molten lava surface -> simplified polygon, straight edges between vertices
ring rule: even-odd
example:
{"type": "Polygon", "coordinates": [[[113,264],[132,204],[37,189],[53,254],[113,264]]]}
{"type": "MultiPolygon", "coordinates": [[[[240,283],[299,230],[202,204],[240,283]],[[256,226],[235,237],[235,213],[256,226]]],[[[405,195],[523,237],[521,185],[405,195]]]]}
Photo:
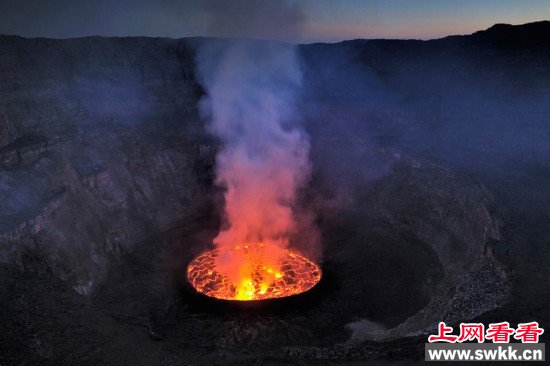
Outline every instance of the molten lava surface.
{"type": "Polygon", "coordinates": [[[187,267],[187,277],[192,285],[197,291],[210,297],[221,299],[246,301],[285,297],[301,293],[310,289],[321,279],[321,271],[318,265],[303,256],[289,250],[257,243],[240,245],[230,250],[215,249],[204,253],[195,258],[187,267]]]}

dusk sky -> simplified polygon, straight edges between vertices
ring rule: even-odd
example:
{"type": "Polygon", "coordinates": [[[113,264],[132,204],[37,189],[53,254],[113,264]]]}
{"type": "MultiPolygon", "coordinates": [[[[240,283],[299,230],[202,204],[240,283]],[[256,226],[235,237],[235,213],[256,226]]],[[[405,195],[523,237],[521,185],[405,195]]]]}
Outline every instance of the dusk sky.
{"type": "Polygon", "coordinates": [[[237,37],[275,39],[301,43],[317,41],[331,42],[359,38],[408,38],[429,39],[454,34],[468,34],[478,30],[485,29],[496,23],[518,24],[550,19],[550,0],[472,0],[451,1],[441,0],[346,0],[342,1],[328,0],[159,0],[95,0],[91,1],[65,0],[0,0],[0,34],[14,34],[29,37],[42,37],[65,38],[95,35],[108,36],[156,36],[177,38],[195,36],[237,37]]]}

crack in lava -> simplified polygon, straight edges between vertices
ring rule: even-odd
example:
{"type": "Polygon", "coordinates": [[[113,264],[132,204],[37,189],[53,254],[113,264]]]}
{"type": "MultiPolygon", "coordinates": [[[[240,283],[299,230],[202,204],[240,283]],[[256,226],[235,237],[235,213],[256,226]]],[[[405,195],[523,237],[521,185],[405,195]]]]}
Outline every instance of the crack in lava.
{"type": "Polygon", "coordinates": [[[198,256],[187,267],[187,277],[191,284],[199,293],[219,299],[244,301],[286,297],[298,294],[310,290],[321,278],[322,272],[318,265],[305,257],[292,251],[260,243],[236,245],[233,249],[223,251],[219,248],[208,251],[198,256]],[[220,270],[220,262],[232,262],[234,268],[239,268],[235,273],[225,273],[220,270]]]}

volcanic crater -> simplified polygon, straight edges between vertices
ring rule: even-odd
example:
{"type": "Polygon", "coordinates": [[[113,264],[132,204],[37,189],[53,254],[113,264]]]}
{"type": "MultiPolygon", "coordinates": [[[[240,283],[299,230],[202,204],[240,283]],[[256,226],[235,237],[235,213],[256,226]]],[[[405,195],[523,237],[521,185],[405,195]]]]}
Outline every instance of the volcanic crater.
{"type": "MultiPolygon", "coordinates": [[[[304,245],[310,234],[298,226],[282,252],[298,254],[311,277],[291,296],[235,302],[235,297],[257,297],[263,293],[277,294],[278,269],[262,265],[259,277],[219,298],[208,296],[202,277],[189,276],[188,265],[212,259],[219,247],[213,245],[225,224],[225,190],[216,183],[216,155],[227,146],[207,132],[198,107],[206,92],[195,78],[197,40],[152,38],[29,39],[13,36],[0,36],[0,230],[0,364],[166,364],[319,362],[379,360],[422,360],[424,340],[440,320],[453,323],[475,319],[509,321],[546,314],[548,206],[548,157],[537,149],[548,141],[517,146],[492,137],[496,130],[505,135],[526,112],[522,100],[512,104],[506,90],[533,92],[531,121],[543,121],[528,131],[540,138],[546,136],[545,101],[548,38],[539,38],[548,23],[517,26],[496,27],[468,36],[430,41],[359,41],[299,46],[304,62],[304,86],[312,94],[298,105],[310,143],[311,176],[297,191],[297,206],[308,208],[308,217],[318,230],[318,247],[304,245]],[[339,80],[335,71],[350,66],[339,58],[341,54],[352,59],[351,69],[369,70],[366,84],[357,84],[359,73],[339,80]],[[492,128],[480,132],[471,126],[484,124],[487,116],[496,118],[492,128]],[[481,77],[487,96],[476,88],[464,88],[466,80],[478,83],[481,77]],[[520,44],[501,44],[509,31],[520,44]],[[510,77],[494,81],[495,70],[510,77]],[[354,95],[365,85],[373,89],[354,95]],[[501,318],[516,313],[517,319],[501,318]],[[506,103],[508,109],[494,107],[506,103]]],[[[281,271],[281,278],[297,276],[281,271]]]]}

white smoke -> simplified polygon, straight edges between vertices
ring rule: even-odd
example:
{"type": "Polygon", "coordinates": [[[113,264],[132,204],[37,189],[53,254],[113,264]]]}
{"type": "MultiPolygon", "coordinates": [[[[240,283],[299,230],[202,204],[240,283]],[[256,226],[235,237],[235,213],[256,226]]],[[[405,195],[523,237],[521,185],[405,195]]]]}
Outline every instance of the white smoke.
{"type": "Polygon", "coordinates": [[[225,207],[228,227],[222,230],[215,240],[215,244],[221,247],[237,245],[244,242],[262,242],[285,247],[298,227],[294,210],[298,190],[306,184],[310,176],[309,145],[306,134],[293,123],[295,110],[294,102],[301,84],[302,75],[295,46],[276,42],[243,40],[210,40],[201,46],[197,59],[199,79],[209,95],[202,100],[201,108],[210,121],[209,130],[224,143],[224,147],[217,156],[216,183],[226,188],[225,207]]]}

